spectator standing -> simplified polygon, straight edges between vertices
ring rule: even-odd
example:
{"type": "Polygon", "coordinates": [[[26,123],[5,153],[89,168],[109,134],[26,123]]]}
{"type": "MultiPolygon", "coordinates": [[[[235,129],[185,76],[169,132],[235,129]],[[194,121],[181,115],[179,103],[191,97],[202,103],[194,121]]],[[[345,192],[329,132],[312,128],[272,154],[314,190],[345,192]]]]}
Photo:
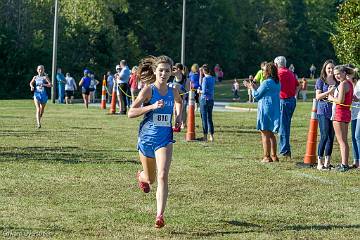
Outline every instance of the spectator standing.
{"type": "Polygon", "coordinates": [[[90,75],[90,79],[91,79],[89,88],[90,92],[90,101],[91,103],[95,103],[96,99],[96,88],[99,83],[99,82],[96,78],[95,80],[95,76],[92,72],[90,75]]]}
{"type": "Polygon", "coordinates": [[[218,81],[221,82],[222,82],[224,74],[222,69],[220,66],[218,74],[218,81]]]}
{"type": "Polygon", "coordinates": [[[302,97],[302,101],[305,102],[307,99],[307,88],[308,84],[306,78],[302,78],[301,83],[300,93],[302,97]]]}
{"type": "Polygon", "coordinates": [[[131,71],[131,73],[129,81],[130,91],[131,92],[132,104],[135,101],[136,93],[137,95],[138,85],[137,71],[138,67],[136,66],[134,66],[131,71]]]}
{"type": "Polygon", "coordinates": [[[239,101],[240,99],[239,93],[240,87],[240,85],[238,81],[236,80],[238,79],[234,79],[234,82],[232,86],[233,98],[234,101],[239,101]]]}
{"type": "MultiPolygon", "coordinates": [[[[254,99],[252,93],[252,88],[249,88],[247,89],[248,93],[248,103],[254,103],[254,99]]],[[[254,80],[253,76],[251,75],[249,75],[248,81],[254,83],[255,83],[254,80]]],[[[265,66],[264,67],[265,69],[265,66]]]]}
{"type": "Polygon", "coordinates": [[[219,81],[218,76],[219,76],[220,66],[219,64],[216,64],[214,68],[215,80],[217,83],[219,81]]]}
{"type": "Polygon", "coordinates": [[[347,79],[346,75],[350,74],[349,70],[346,66],[342,65],[337,65],[334,69],[334,75],[336,79],[340,82],[338,88],[336,88],[333,95],[329,95],[328,99],[334,102],[333,107],[332,119],[336,138],[340,146],[341,160],[341,164],[338,169],[339,171],[344,172],[349,170],[348,160],[349,156],[349,147],[347,138],[348,132],[348,126],[351,119],[351,112],[350,107],[352,103],[353,93],[353,85],[351,81],[347,79]]]}
{"type": "Polygon", "coordinates": [[[254,78],[256,82],[258,82],[260,85],[265,79],[264,75],[265,67],[265,66],[267,62],[266,61],[262,61],[264,62],[261,62],[260,67],[260,71],[259,69],[254,78]]]}
{"type": "Polygon", "coordinates": [[[313,79],[315,78],[315,74],[316,68],[314,65],[315,64],[312,64],[309,70],[310,70],[310,78],[313,79]]]}
{"type": "MultiPolygon", "coordinates": [[[[353,160],[354,160],[353,164],[353,168],[359,168],[360,154],[360,84],[358,72],[358,69],[354,69],[354,74],[350,74],[348,77],[352,82],[354,86],[354,94],[353,98],[351,114],[352,114],[351,130],[352,136],[352,140],[353,160]]],[[[353,66],[349,66],[352,67],[353,69],[353,66]]]]}
{"type": "Polygon", "coordinates": [[[286,68],[286,58],[283,56],[279,56],[274,59],[274,62],[277,68],[279,81],[281,86],[280,95],[280,117],[279,140],[279,150],[281,155],[285,157],[291,158],[290,134],[291,124],[291,120],[296,107],[296,98],[295,98],[299,84],[294,74],[290,70],[286,68]]]}
{"type": "Polygon", "coordinates": [[[331,120],[332,112],[332,103],[328,99],[329,95],[333,93],[338,84],[334,76],[333,71],[336,63],[330,59],[325,61],[321,70],[320,77],[316,82],[315,86],[316,100],[318,101],[317,106],[317,117],[319,125],[320,134],[320,138],[317,150],[318,159],[317,160],[317,170],[328,170],[332,168],[332,165],[330,164],[333,147],[334,136],[335,136],[333,125],[331,120]],[[325,164],[324,161],[324,152],[325,154],[325,164]]]}
{"type": "Polygon", "coordinates": [[[195,97],[195,102],[196,104],[195,109],[197,109],[199,105],[199,92],[197,91],[200,87],[200,75],[199,68],[198,64],[193,64],[191,68],[191,70],[189,74],[190,83],[191,89],[195,90],[194,91],[195,97]]]}
{"type": "Polygon", "coordinates": [[[110,103],[111,103],[111,95],[113,91],[114,83],[114,77],[109,70],[107,73],[107,102],[110,103]]]}
{"type": "Polygon", "coordinates": [[[66,73],[65,84],[65,103],[68,104],[72,104],[74,97],[74,91],[77,90],[77,86],[73,77],[71,77],[70,73],[66,73]]]}
{"type": "Polygon", "coordinates": [[[62,69],[58,67],[56,77],[58,85],[58,103],[64,103],[65,91],[65,77],[62,72],[62,69]]]}
{"type": "Polygon", "coordinates": [[[263,150],[264,156],[262,162],[266,163],[273,162],[278,162],[279,160],[277,156],[277,146],[275,134],[278,132],[280,123],[280,100],[279,95],[280,91],[280,87],[277,70],[276,66],[272,63],[266,63],[265,68],[264,75],[265,79],[262,83],[258,89],[254,82],[248,81],[244,81],[245,87],[252,89],[253,96],[258,102],[257,125],[257,129],[261,131],[263,150]]]}
{"type": "MultiPolygon", "coordinates": [[[[182,104],[182,114],[181,112],[182,119],[182,123],[181,128],[186,128],[186,123],[187,119],[186,108],[188,99],[188,95],[187,93],[190,89],[190,83],[187,79],[186,75],[184,72],[184,68],[183,64],[177,62],[173,68],[173,70],[174,80],[173,78],[172,86],[178,90],[183,101],[182,104]]],[[[175,113],[178,114],[179,116],[179,113],[175,113]]]]}
{"type": "Polygon", "coordinates": [[[120,62],[120,66],[119,66],[121,70],[118,74],[116,79],[118,84],[118,96],[119,104],[120,114],[125,115],[126,115],[127,109],[127,98],[128,84],[131,72],[130,71],[125,60],[121,60],[120,62]]]}
{"type": "Polygon", "coordinates": [[[202,68],[204,73],[204,77],[202,81],[201,93],[202,93],[201,97],[200,98],[200,110],[202,121],[203,132],[204,136],[203,135],[203,140],[206,141],[208,140],[208,133],[210,133],[209,141],[214,141],[214,126],[212,118],[212,115],[214,103],[215,78],[214,77],[210,75],[210,70],[208,66],[209,65],[203,65],[202,68]]]}

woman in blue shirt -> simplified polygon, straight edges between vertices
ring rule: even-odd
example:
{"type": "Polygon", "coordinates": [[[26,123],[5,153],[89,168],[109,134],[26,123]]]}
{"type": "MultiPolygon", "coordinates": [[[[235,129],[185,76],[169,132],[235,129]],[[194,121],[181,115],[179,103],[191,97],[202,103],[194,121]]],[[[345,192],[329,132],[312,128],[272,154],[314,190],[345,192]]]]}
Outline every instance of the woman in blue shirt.
{"type": "Polygon", "coordinates": [[[264,73],[265,79],[262,83],[259,88],[256,89],[256,86],[253,82],[245,81],[244,82],[245,87],[252,89],[253,96],[258,102],[257,125],[257,129],[261,132],[264,156],[262,162],[266,163],[279,161],[277,154],[277,149],[276,138],[274,134],[278,132],[279,128],[280,118],[280,85],[276,66],[272,63],[268,63],[265,65],[265,69],[264,73]]]}
{"type": "Polygon", "coordinates": [[[333,70],[336,64],[333,60],[330,59],[325,61],[322,68],[319,79],[317,79],[315,86],[316,100],[318,100],[317,111],[317,116],[319,125],[320,133],[320,138],[317,151],[318,157],[317,162],[317,170],[328,170],[332,167],[330,163],[333,147],[334,138],[335,134],[331,118],[332,114],[332,103],[327,100],[328,96],[333,93],[336,87],[332,87],[338,85],[333,73],[333,70]],[[324,157],[324,152],[325,154],[325,160],[324,157]]]}
{"type": "Polygon", "coordinates": [[[85,107],[88,108],[90,92],[90,88],[91,78],[89,77],[90,73],[91,72],[87,69],[84,69],[84,75],[81,79],[78,85],[82,87],[82,94],[84,102],[85,107]]]}
{"type": "Polygon", "coordinates": [[[195,109],[197,109],[199,104],[199,92],[197,91],[200,87],[200,81],[199,83],[200,78],[199,67],[196,63],[192,65],[191,70],[189,74],[189,77],[191,85],[191,89],[196,90],[194,91],[195,97],[195,102],[196,104],[195,109]]]}
{"type": "Polygon", "coordinates": [[[215,79],[214,77],[210,75],[210,70],[208,66],[209,65],[203,65],[202,68],[203,71],[205,76],[202,80],[201,88],[201,92],[202,94],[200,98],[200,110],[202,121],[203,132],[204,136],[202,140],[207,141],[207,138],[209,131],[210,133],[209,141],[214,141],[214,127],[212,118],[212,114],[214,103],[214,97],[215,79]]]}
{"type": "Polygon", "coordinates": [[[167,83],[172,71],[173,62],[168,56],[160,56],[158,57],[149,57],[141,60],[138,70],[139,79],[147,85],[141,91],[128,112],[128,118],[134,118],[144,115],[144,118],[140,125],[138,141],[138,147],[141,162],[143,167],[143,171],[139,171],[136,176],[139,187],[143,192],[148,193],[150,190],[150,186],[155,180],[157,173],[157,179],[158,185],[156,194],[157,202],[157,213],[155,223],[155,228],[162,228],[165,224],[163,214],[165,209],[168,193],[168,176],[172,155],[174,139],[173,141],[172,119],[173,111],[175,105],[177,116],[175,116],[175,127],[179,128],[181,123],[181,116],[182,100],[177,89],[170,88],[167,83]]]}

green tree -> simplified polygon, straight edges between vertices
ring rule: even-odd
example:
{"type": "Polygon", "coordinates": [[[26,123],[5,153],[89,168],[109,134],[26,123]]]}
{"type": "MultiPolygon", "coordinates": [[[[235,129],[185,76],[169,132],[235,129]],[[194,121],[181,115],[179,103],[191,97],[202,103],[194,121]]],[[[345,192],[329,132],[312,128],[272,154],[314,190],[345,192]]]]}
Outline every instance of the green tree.
{"type": "Polygon", "coordinates": [[[337,32],[330,38],[334,46],[336,54],[339,59],[342,63],[351,63],[360,66],[360,32],[359,34],[360,26],[360,2],[357,0],[347,0],[340,5],[338,13],[338,20],[335,25],[337,32]]]}

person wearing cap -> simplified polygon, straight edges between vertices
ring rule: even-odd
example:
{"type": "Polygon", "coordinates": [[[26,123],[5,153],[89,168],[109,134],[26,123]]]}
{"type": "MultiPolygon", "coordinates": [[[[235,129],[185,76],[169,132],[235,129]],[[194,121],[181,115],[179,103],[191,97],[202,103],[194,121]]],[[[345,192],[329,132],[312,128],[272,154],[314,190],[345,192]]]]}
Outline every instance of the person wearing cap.
{"type": "Polygon", "coordinates": [[[65,82],[66,84],[64,73],[63,75],[62,70],[63,69],[59,68],[57,70],[56,78],[58,85],[58,103],[64,103],[65,91],[65,82]]]}
{"type": "Polygon", "coordinates": [[[117,72],[114,77],[115,77],[117,85],[117,95],[119,103],[120,114],[122,115],[126,115],[127,109],[127,96],[128,84],[131,72],[125,60],[121,60],[119,65],[116,66],[116,70],[117,72]]]}
{"type": "Polygon", "coordinates": [[[283,56],[279,56],[274,59],[274,62],[278,70],[278,76],[280,83],[281,87],[280,92],[280,118],[279,141],[279,147],[280,155],[286,157],[291,158],[290,134],[291,120],[296,107],[296,95],[299,83],[295,76],[293,72],[286,68],[286,58],[283,56]]]}
{"type": "Polygon", "coordinates": [[[88,69],[84,69],[84,75],[81,79],[79,83],[79,85],[82,89],[82,94],[84,102],[85,107],[88,108],[89,100],[90,91],[89,86],[90,88],[91,78],[89,77],[90,71],[88,69]]]}

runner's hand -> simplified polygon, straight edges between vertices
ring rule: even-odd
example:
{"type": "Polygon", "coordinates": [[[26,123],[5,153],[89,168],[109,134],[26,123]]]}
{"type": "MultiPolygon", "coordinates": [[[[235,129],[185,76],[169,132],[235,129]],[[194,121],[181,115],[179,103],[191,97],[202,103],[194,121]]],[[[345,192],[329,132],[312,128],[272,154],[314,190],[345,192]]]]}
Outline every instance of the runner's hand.
{"type": "Polygon", "coordinates": [[[165,107],[164,106],[164,101],[163,100],[159,100],[157,101],[153,104],[154,110],[157,109],[165,107]]]}
{"type": "Polygon", "coordinates": [[[181,118],[178,114],[175,119],[175,128],[180,128],[181,126],[182,119],[181,118]]]}

